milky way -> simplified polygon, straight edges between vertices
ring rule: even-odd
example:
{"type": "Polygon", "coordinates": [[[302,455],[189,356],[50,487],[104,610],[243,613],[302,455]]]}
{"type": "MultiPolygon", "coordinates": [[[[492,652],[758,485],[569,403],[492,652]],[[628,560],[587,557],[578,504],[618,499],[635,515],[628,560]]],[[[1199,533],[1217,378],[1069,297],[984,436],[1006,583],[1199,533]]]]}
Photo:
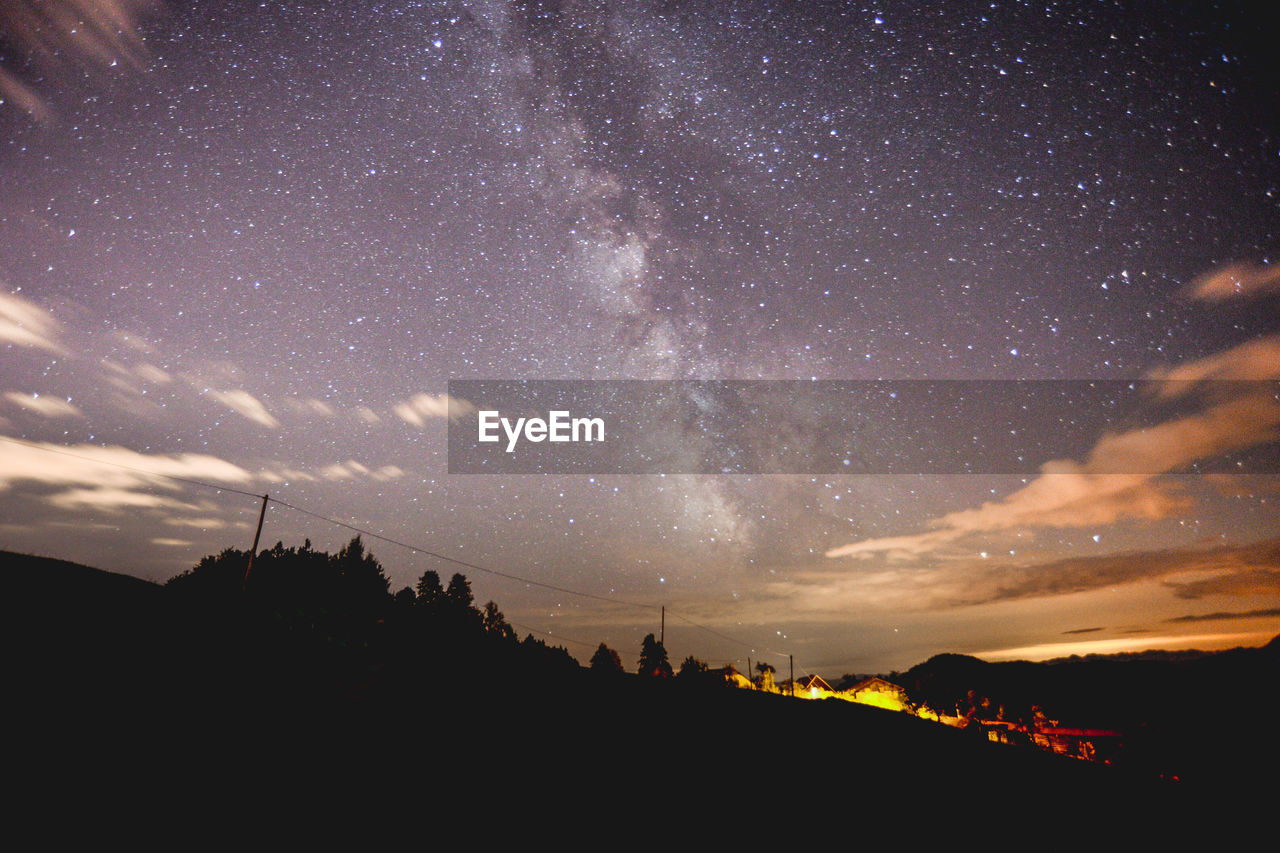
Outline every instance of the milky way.
{"type": "MultiPolygon", "coordinates": [[[[1064,642],[1064,632],[1098,628],[1088,640],[1164,643],[1193,629],[1202,643],[1239,642],[1280,629],[1275,476],[1188,476],[1183,466],[1235,446],[1263,446],[1276,434],[1275,399],[1207,402],[1202,417],[1142,437],[1171,464],[1121,482],[1095,466],[1124,443],[1124,425],[1081,436],[1084,451],[1042,476],[464,476],[445,473],[445,392],[449,379],[1079,379],[1280,377],[1280,277],[1273,266],[1280,223],[1280,135],[1273,102],[1280,79],[1262,20],[1237,4],[1020,3],[321,3],[65,4],[76,24],[33,23],[28,2],[4,2],[0,64],[0,434],[76,455],[5,444],[0,469],[0,545],[163,579],[226,547],[248,548],[257,509],[252,498],[149,477],[148,470],[264,493],[346,523],[493,569],[605,598],[666,606],[718,634],[668,618],[668,647],[714,662],[788,653],[824,674],[907,665],[938,651],[987,651],[1064,642]]],[[[603,638],[633,658],[655,612],[544,590],[472,571],[475,587],[527,630],[552,632],[581,657],[603,638]]],[[[263,537],[335,547],[352,532],[273,506],[263,537]]],[[[395,589],[450,565],[374,540],[395,589]]]]}

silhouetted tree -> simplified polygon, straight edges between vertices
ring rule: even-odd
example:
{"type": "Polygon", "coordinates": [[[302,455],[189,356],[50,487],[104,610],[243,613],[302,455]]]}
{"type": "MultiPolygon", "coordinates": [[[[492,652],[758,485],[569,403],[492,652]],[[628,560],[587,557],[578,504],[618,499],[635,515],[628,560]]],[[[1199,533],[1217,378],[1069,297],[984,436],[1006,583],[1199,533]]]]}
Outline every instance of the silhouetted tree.
{"type": "Polygon", "coordinates": [[[469,581],[460,573],[454,573],[444,594],[447,601],[461,609],[472,608],[474,599],[469,581]]]}
{"type": "Polygon", "coordinates": [[[527,634],[525,639],[519,643],[519,649],[526,665],[536,667],[543,673],[560,672],[574,672],[580,670],[580,666],[570,653],[561,646],[552,647],[545,642],[536,638],[531,634],[527,634]]]}
{"type": "Polygon", "coordinates": [[[417,603],[429,607],[436,607],[444,599],[444,589],[440,581],[438,573],[433,570],[428,570],[423,573],[416,586],[416,595],[417,603]]]}
{"type": "Polygon", "coordinates": [[[441,599],[435,614],[440,626],[447,632],[467,634],[473,632],[480,633],[483,629],[483,616],[475,606],[470,584],[466,577],[460,573],[454,573],[441,599]]]}
{"type": "Polygon", "coordinates": [[[602,672],[623,672],[623,666],[619,654],[602,642],[590,660],[590,667],[593,671],[602,672]]]}
{"type": "Polygon", "coordinates": [[[233,550],[202,559],[194,569],[173,579],[168,585],[179,602],[210,624],[219,623],[263,672],[275,666],[297,673],[332,666],[341,658],[344,666],[370,661],[384,649],[386,619],[392,616],[393,601],[387,579],[377,561],[366,552],[358,536],[334,555],[311,549],[309,542],[301,548],[283,546],[280,542],[256,555],[251,576],[245,584],[244,575],[249,553],[233,550]]]}
{"type": "MultiPolygon", "coordinates": [[[[358,534],[336,556],[335,561],[341,580],[341,584],[346,594],[352,596],[352,603],[361,607],[369,607],[383,604],[389,593],[389,581],[383,573],[380,565],[371,555],[366,553],[361,539],[358,534]]],[[[282,549],[282,543],[276,546],[282,549]]]]}
{"type": "Polygon", "coordinates": [[[643,639],[638,671],[642,675],[657,677],[670,678],[673,674],[667,653],[662,643],[656,640],[655,636],[651,633],[643,639]]]}
{"type": "Polygon", "coordinates": [[[491,600],[485,604],[482,616],[482,625],[487,634],[504,639],[514,639],[516,635],[512,626],[508,623],[495,602],[491,600]]]}
{"type": "Polygon", "coordinates": [[[679,677],[692,679],[701,676],[705,676],[708,670],[707,664],[699,660],[690,654],[681,664],[678,674],[679,677]]]}

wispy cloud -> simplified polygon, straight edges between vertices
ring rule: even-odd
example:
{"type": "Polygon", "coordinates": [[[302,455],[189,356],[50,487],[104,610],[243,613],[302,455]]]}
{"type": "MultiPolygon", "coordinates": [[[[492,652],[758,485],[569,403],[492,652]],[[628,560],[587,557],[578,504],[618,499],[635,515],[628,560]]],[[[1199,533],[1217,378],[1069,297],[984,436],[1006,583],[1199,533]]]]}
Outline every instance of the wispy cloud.
{"type": "Polygon", "coordinates": [[[1171,384],[1160,386],[1161,396],[1170,397],[1187,388],[1179,383],[1195,383],[1210,380],[1267,380],[1280,378],[1280,335],[1253,339],[1223,352],[1182,365],[1151,371],[1147,376],[1157,380],[1168,380],[1171,384]]]}
{"type": "MultiPolygon", "coordinates": [[[[0,4],[0,25],[17,56],[23,60],[19,67],[46,88],[82,81],[87,77],[113,75],[123,69],[141,69],[148,55],[142,30],[143,19],[161,9],[161,0],[12,0],[0,4]]],[[[0,100],[11,99],[34,119],[43,123],[53,122],[56,114],[47,97],[19,76],[0,67],[0,100]]]]}
{"type": "Polygon", "coordinates": [[[67,447],[51,444],[6,442],[0,458],[0,491],[11,489],[23,483],[47,487],[56,490],[42,498],[49,504],[63,508],[119,509],[129,507],[165,507],[187,510],[196,508],[165,493],[179,489],[180,484],[169,478],[174,477],[230,484],[245,484],[253,479],[249,472],[220,458],[198,454],[146,454],[115,446],[79,445],[67,447]]]}
{"type": "Polygon", "coordinates": [[[33,394],[25,394],[18,392],[6,392],[3,398],[22,408],[42,416],[51,418],[66,417],[83,417],[82,412],[67,400],[47,395],[33,394]]]}
{"type": "Polygon", "coordinates": [[[1159,578],[1180,598],[1198,598],[1213,594],[1269,594],[1280,592],[1280,538],[1244,545],[1224,545],[1207,548],[1188,547],[1083,558],[1071,558],[1038,565],[995,570],[969,579],[970,589],[955,603],[985,603],[1082,592],[1159,578]]]}
{"type": "Polygon", "coordinates": [[[9,294],[0,293],[0,340],[26,347],[42,349],[62,355],[66,351],[58,341],[60,325],[49,312],[22,298],[9,294]]]}
{"type": "Polygon", "coordinates": [[[130,367],[111,359],[103,359],[102,364],[110,373],[108,378],[117,388],[135,393],[140,391],[139,383],[143,383],[155,385],[167,385],[173,381],[172,375],[158,366],[145,362],[130,367]]]}
{"type": "MultiPolygon", "coordinates": [[[[933,521],[931,531],[920,534],[864,540],[828,550],[827,557],[886,555],[901,558],[919,557],[969,536],[1032,527],[1073,528],[1111,524],[1124,519],[1159,520],[1187,510],[1191,503],[1171,485],[1158,481],[1160,475],[1181,470],[1195,462],[1280,440],[1280,405],[1273,394],[1256,388],[1233,398],[1214,400],[1201,411],[1172,418],[1153,426],[1102,435],[1082,463],[1058,459],[1041,466],[1041,476],[1001,500],[984,503],[981,507],[950,513],[933,521]]],[[[1239,376],[1244,369],[1254,370],[1249,378],[1269,378],[1280,374],[1280,360],[1269,360],[1270,349],[1243,346],[1175,369],[1182,377],[1239,376]]]]}
{"type": "Polygon", "coordinates": [[[385,465],[373,470],[354,459],[325,466],[317,470],[305,470],[286,466],[274,465],[262,472],[261,479],[273,483],[335,481],[361,479],[369,479],[380,482],[396,479],[404,475],[404,470],[394,465],[385,465]]]}
{"type": "Polygon", "coordinates": [[[1040,661],[1077,655],[1102,654],[1113,654],[1154,650],[1180,650],[1195,649],[1210,650],[1253,645],[1268,638],[1264,635],[1245,633],[1222,633],[1212,634],[1176,636],[1151,636],[1056,643],[974,652],[975,656],[990,661],[1021,660],[1040,661]]]}
{"type": "Polygon", "coordinates": [[[31,87],[27,85],[18,77],[0,67],[0,100],[10,101],[29,114],[32,118],[41,123],[49,123],[53,121],[54,113],[36,91],[31,87]]]}
{"type": "Polygon", "coordinates": [[[132,490],[128,488],[98,487],[68,489],[54,494],[46,499],[49,504],[62,509],[75,510],[87,509],[92,510],[115,511],[130,508],[161,508],[179,510],[194,510],[198,507],[166,495],[132,490]]]}
{"type": "Polygon", "coordinates": [[[1197,278],[1188,288],[1190,295],[1196,299],[1214,302],[1241,297],[1248,297],[1272,291],[1280,291],[1280,266],[1233,264],[1197,278]]]}
{"type": "Polygon", "coordinates": [[[1280,557],[1267,564],[1244,566],[1232,571],[1183,582],[1170,581],[1166,583],[1174,592],[1177,597],[1185,599],[1196,599],[1219,595],[1259,595],[1280,596],[1280,557]]]}
{"type": "Polygon", "coordinates": [[[446,394],[431,395],[419,392],[403,403],[395,405],[393,409],[394,413],[406,422],[414,426],[423,427],[427,421],[451,417],[456,418],[474,410],[474,406],[466,400],[452,399],[446,394]]]}
{"type": "Polygon", "coordinates": [[[317,418],[326,419],[334,417],[335,413],[332,407],[323,401],[315,398],[288,398],[282,403],[292,414],[306,418],[317,418]]]}
{"type": "Polygon", "coordinates": [[[1280,595],[1280,538],[1241,545],[1221,545],[1145,550],[1109,555],[1072,557],[1046,562],[1019,565],[995,564],[981,559],[930,567],[888,565],[850,571],[831,568],[795,573],[788,579],[767,585],[768,597],[785,600],[792,609],[808,613],[847,613],[850,608],[937,610],[1078,594],[1142,583],[1163,584],[1175,597],[1190,600],[1219,595],[1280,595]]]}
{"type": "Polygon", "coordinates": [[[1213,621],[1227,621],[1243,619],[1266,618],[1280,617],[1280,608],[1265,608],[1243,611],[1222,611],[1205,614],[1189,614],[1164,620],[1169,623],[1189,623],[1213,621]]]}
{"type": "Polygon", "coordinates": [[[280,422],[270,413],[262,402],[246,391],[240,390],[222,391],[210,390],[207,394],[247,419],[266,427],[274,429],[281,427],[280,422]]]}
{"type": "Polygon", "coordinates": [[[368,478],[380,481],[384,481],[397,478],[405,473],[401,469],[393,465],[384,466],[376,470],[371,470],[366,466],[354,460],[350,460],[325,467],[319,473],[320,478],[327,480],[344,480],[360,478],[368,478]]]}
{"type": "Polygon", "coordinates": [[[205,517],[174,517],[165,519],[165,523],[173,526],[186,527],[193,527],[203,529],[221,529],[228,526],[227,522],[219,518],[205,517]]]}

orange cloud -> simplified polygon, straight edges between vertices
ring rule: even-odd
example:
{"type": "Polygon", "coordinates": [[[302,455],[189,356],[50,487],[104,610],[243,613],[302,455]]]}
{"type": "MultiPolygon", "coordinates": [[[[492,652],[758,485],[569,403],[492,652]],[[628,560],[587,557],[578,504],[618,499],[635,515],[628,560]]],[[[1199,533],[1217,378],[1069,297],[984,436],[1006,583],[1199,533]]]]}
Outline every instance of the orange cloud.
{"type": "Polygon", "coordinates": [[[1106,555],[1073,557],[1047,562],[1018,565],[975,559],[926,567],[903,565],[868,566],[853,572],[831,569],[793,572],[788,579],[765,586],[766,600],[775,610],[780,599],[793,611],[844,619],[851,610],[929,611],[1073,595],[1143,583],[1163,585],[1176,599],[1197,600],[1220,596],[1280,596],[1280,538],[1245,544],[1156,549],[1106,555]]]}
{"type": "Polygon", "coordinates": [[[1248,297],[1271,291],[1280,290],[1280,266],[1233,264],[1197,278],[1188,288],[1191,297],[1201,300],[1215,302],[1240,297],[1248,297]]]}
{"type": "Polygon", "coordinates": [[[1112,654],[1143,651],[1155,649],[1172,650],[1198,649],[1203,650],[1214,650],[1245,646],[1255,646],[1265,642],[1270,636],[1264,633],[1222,633],[1214,634],[1109,639],[1045,644],[1015,648],[974,652],[975,656],[988,661],[1024,660],[1041,661],[1077,655],[1100,654],[1112,654]]]}
{"type": "MultiPolygon", "coordinates": [[[[1280,334],[1251,340],[1225,351],[1184,365],[1152,371],[1147,375],[1153,379],[1175,383],[1195,383],[1210,380],[1246,380],[1261,381],[1280,378],[1280,334]]],[[[1175,396],[1186,387],[1171,383],[1160,387],[1161,395],[1167,397],[1175,396]]]]}
{"type": "MultiPolygon", "coordinates": [[[[1103,435],[1090,451],[1084,463],[1058,459],[1044,464],[1038,478],[1001,500],[984,503],[981,507],[950,513],[932,522],[933,531],[921,534],[864,540],[828,550],[827,557],[886,555],[904,557],[921,556],[966,536],[1033,527],[1071,528],[1109,524],[1124,519],[1157,520],[1187,511],[1190,502],[1156,477],[1187,468],[1191,463],[1280,440],[1280,403],[1268,388],[1247,389],[1237,397],[1215,401],[1202,411],[1177,417],[1156,425],[1103,435]]],[[[1231,373],[1261,363],[1257,349],[1243,346],[1175,369],[1185,377],[1231,373]]]]}

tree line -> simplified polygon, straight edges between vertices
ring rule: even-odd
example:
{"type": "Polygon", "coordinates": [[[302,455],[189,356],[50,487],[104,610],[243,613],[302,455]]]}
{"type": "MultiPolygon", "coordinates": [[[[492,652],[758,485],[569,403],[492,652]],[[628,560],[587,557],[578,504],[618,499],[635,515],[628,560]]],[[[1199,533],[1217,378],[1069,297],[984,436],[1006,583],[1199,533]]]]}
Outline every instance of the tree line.
{"type": "MultiPolygon", "coordinates": [[[[239,648],[242,654],[275,666],[314,671],[324,668],[361,672],[376,671],[463,677],[478,670],[495,675],[580,670],[578,662],[563,647],[550,645],[528,633],[522,641],[493,599],[478,607],[468,577],[455,572],[445,584],[437,571],[425,570],[414,586],[392,592],[383,568],[356,535],[335,554],[315,549],[308,538],[301,547],[285,547],[282,541],[254,555],[250,568],[250,552],[232,549],[204,557],[195,567],[169,580],[165,591],[220,637],[222,649],[239,648]]],[[[690,655],[675,673],[662,643],[651,633],[642,641],[636,673],[646,677],[724,682],[719,671],[690,655]]],[[[620,654],[602,642],[586,667],[596,675],[625,672],[620,654]]]]}

